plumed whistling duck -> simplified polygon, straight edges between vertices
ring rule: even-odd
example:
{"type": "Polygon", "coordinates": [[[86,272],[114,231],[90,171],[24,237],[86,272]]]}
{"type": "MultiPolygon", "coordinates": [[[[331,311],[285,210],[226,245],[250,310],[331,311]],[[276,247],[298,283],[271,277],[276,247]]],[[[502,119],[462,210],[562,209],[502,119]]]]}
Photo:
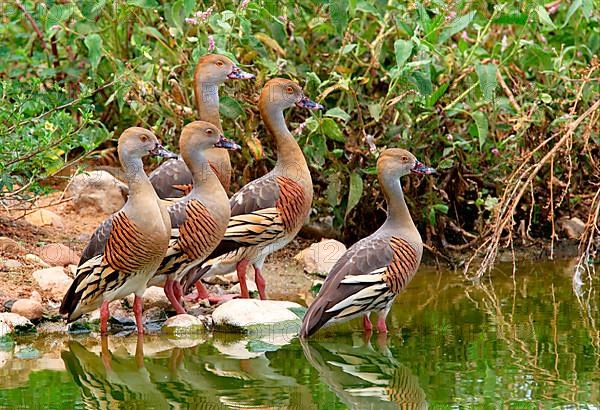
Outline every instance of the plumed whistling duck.
{"type": "MultiPolygon", "coordinates": [[[[219,85],[230,79],[253,79],[255,76],[240,69],[233,61],[223,55],[209,54],[199,58],[194,74],[194,86],[195,100],[200,120],[210,122],[222,131],[219,109],[219,98],[218,89],[219,85]]],[[[184,196],[192,182],[192,174],[182,159],[178,158],[166,162],[154,170],[150,175],[150,180],[160,198],[178,198],[184,196]]],[[[229,155],[226,149],[214,148],[206,151],[206,157],[227,192],[229,188],[231,175],[231,167],[229,155]]]]}
{"type": "Polygon", "coordinates": [[[323,326],[344,321],[359,316],[363,316],[365,330],[370,331],[372,327],[369,317],[371,312],[376,312],[378,316],[377,328],[379,332],[387,332],[386,317],[396,296],[402,291],[415,274],[420,263],[423,247],[421,237],[413,222],[406,204],[399,178],[410,173],[433,174],[435,170],[422,164],[409,151],[393,148],[384,151],[379,158],[377,164],[378,176],[388,207],[388,214],[385,223],[373,234],[361,240],[348,249],[331,269],[319,293],[306,313],[301,328],[300,335],[303,339],[312,335],[323,326]]]}
{"type": "Polygon", "coordinates": [[[168,251],[161,265],[154,276],[149,282],[148,286],[164,284],[165,293],[178,314],[186,313],[180,302],[181,293],[178,279],[204,260],[215,248],[223,238],[230,216],[229,199],[224,189],[207,160],[206,153],[215,147],[226,149],[241,149],[238,145],[226,139],[217,127],[205,121],[195,121],[185,126],[179,141],[181,155],[192,173],[193,183],[193,190],[181,200],[168,207],[171,219],[172,233],[168,251]]]}
{"type": "Polygon", "coordinates": [[[185,294],[201,277],[226,273],[236,268],[239,277],[242,297],[249,298],[245,277],[248,264],[254,265],[256,282],[261,299],[265,299],[265,285],[261,270],[265,259],[269,254],[286,246],[298,233],[309,213],[313,194],[312,180],[302,150],[286,126],[283,110],[296,106],[314,110],[324,108],[307,98],[298,83],[287,79],[277,78],[266,82],[259,98],[259,110],[266,127],[275,138],[277,153],[277,161],[273,170],[262,177],[247,184],[230,198],[231,217],[223,240],[211,254],[201,268],[190,271],[181,281],[185,294]]]}
{"type": "Polygon", "coordinates": [[[138,333],[143,333],[142,314],[142,296],[148,281],[154,274],[164,257],[168,247],[171,229],[169,214],[154,190],[143,168],[142,157],[150,154],[170,158],[177,156],[164,149],[152,132],[143,128],[133,127],[124,131],[118,142],[119,157],[123,167],[129,188],[129,197],[123,208],[103,222],[94,234],[84,251],[78,267],[76,277],[63,299],[59,313],[66,314],[69,322],[75,320],[84,314],[100,307],[102,333],[106,335],[109,312],[108,306],[111,301],[123,298],[131,293],[135,293],[134,310],[138,333]],[[99,234],[107,239],[103,241],[94,240],[99,234]]]}

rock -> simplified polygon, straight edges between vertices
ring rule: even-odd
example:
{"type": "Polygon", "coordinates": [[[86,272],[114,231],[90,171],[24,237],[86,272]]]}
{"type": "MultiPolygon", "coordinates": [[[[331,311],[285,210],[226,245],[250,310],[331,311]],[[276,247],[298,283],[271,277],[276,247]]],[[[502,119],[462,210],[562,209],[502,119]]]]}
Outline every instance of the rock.
{"type": "Polygon", "coordinates": [[[18,255],[26,253],[26,249],[16,241],[3,235],[0,239],[0,253],[7,255],[18,255]]]}
{"type": "Polygon", "coordinates": [[[6,268],[7,269],[15,269],[19,268],[23,266],[23,264],[17,260],[13,259],[7,259],[5,260],[1,260],[0,262],[0,266],[2,266],[6,268]]]}
{"type": "Polygon", "coordinates": [[[47,263],[52,266],[64,266],[72,264],[77,264],[79,260],[79,256],[77,252],[70,248],[62,244],[54,243],[52,244],[48,244],[38,248],[37,253],[40,257],[43,260],[47,263]]]}
{"type": "Polygon", "coordinates": [[[325,277],[337,261],[344,253],[346,250],[345,244],[333,239],[325,239],[320,242],[314,243],[308,248],[304,249],[295,256],[295,259],[300,262],[307,273],[319,275],[325,277]]]}
{"type": "MultiPolygon", "coordinates": [[[[166,296],[162,287],[154,286],[149,286],[145,291],[143,297],[143,309],[146,310],[155,307],[162,309],[166,309],[170,307],[170,303],[166,296]]],[[[126,297],[126,299],[130,306],[133,306],[134,300],[134,295],[132,294],[126,297]]]]}
{"type": "Polygon", "coordinates": [[[3,317],[0,317],[0,339],[4,337],[9,336],[14,333],[14,327],[11,321],[3,317]]]}
{"type": "Polygon", "coordinates": [[[75,277],[77,273],[78,265],[76,264],[70,264],[66,267],[68,268],[68,272],[70,273],[72,277],[75,277]]]}
{"type": "Polygon", "coordinates": [[[230,285],[232,282],[225,276],[227,275],[214,275],[202,280],[204,281],[203,282],[213,285],[230,285]]]}
{"type": "Polygon", "coordinates": [[[576,217],[570,218],[565,217],[558,220],[558,223],[561,227],[569,239],[579,239],[585,230],[585,223],[580,219],[576,217]]]}
{"type": "Polygon", "coordinates": [[[115,212],[122,208],[125,203],[127,191],[127,186],[106,171],[92,171],[92,172],[80,174],[72,178],[68,188],[67,193],[72,198],[73,204],[78,211],[88,208],[110,214],[115,212]]]}
{"type": "Polygon", "coordinates": [[[203,322],[196,317],[188,314],[181,314],[179,315],[173,316],[166,320],[162,327],[162,332],[176,337],[200,333],[205,329],[203,322]]]}
{"type": "Polygon", "coordinates": [[[213,321],[215,330],[220,331],[239,333],[259,333],[263,334],[272,333],[294,333],[298,331],[300,327],[302,317],[306,309],[294,302],[267,300],[243,299],[234,299],[218,306],[213,313],[213,321]]]}
{"type": "MultiPolygon", "coordinates": [[[[254,281],[247,279],[246,282],[248,289],[249,293],[258,292],[258,289],[256,284],[254,281]]],[[[226,291],[226,293],[231,294],[240,294],[241,292],[241,288],[239,283],[237,283],[237,284],[233,286],[226,291]]]]}
{"type": "Polygon", "coordinates": [[[29,299],[19,299],[12,304],[11,312],[22,316],[30,320],[38,320],[42,318],[44,311],[43,307],[41,303],[35,300],[29,299]]]}
{"type": "Polygon", "coordinates": [[[38,291],[32,291],[32,293],[30,297],[30,299],[36,301],[40,303],[42,303],[42,298],[38,291]]]}
{"type": "Polygon", "coordinates": [[[73,281],[64,271],[62,267],[53,267],[35,271],[32,275],[38,285],[49,298],[56,300],[61,300],[73,281]]]}
{"type": "Polygon", "coordinates": [[[42,226],[52,225],[57,228],[62,229],[64,228],[64,224],[61,217],[55,213],[44,208],[40,208],[33,211],[27,214],[24,219],[29,223],[35,226],[41,227],[42,226]]]}
{"type": "Polygon", "coordinates": [[[50,265],[43,261],[39,256],[32,254],[28,254],[24,256],[24,260],[27,262],[42,266],[48,268],[50,267],[50,265]]]}
{"type": "Polygon", "coordinates": [[[3,321],[11,324],[13,328],[16,333],[24,333],[29,332],[36,329],[30,320],[18,314],[14,313],[0,313],[0,323],[3,321]]]}

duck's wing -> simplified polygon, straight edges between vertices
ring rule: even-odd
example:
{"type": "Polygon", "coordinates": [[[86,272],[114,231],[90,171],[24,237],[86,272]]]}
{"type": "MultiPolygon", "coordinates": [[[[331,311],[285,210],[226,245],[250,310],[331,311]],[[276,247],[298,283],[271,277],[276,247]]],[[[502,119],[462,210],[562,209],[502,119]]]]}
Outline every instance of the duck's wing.
{"type": "Polygon", "coordinates": [[[113,214],[100,224],[96,230],[92,235],[88,243],[83,251],[79,261],[78,265],[82,265],[90,259],[96,256],[103,254],[105,249],[106,243],[109,237],[113,227],[113,222],[114,214],[113,214]]]}
{"type": "Polygon", "coordinates": [[[149,179],[157,194],[161,198],[176,198],[184,196],[186,189],[181,188],[192,184],[192,175],[184,161],[180,159],[171,159],[166,161],[149,174],[149,179]]]}
{"type": "Polygon", "coordinates": [[[329,321],[342,321],[367,312],[383,310],[387,307],[415,273],[418,266],[417,254],[414,248],[405,240],[399,237],[371,236],[356,243],[344,254],[332,268],[319,293],[305,315],[301,330],[301,336],[309,336],[329,321]]]}

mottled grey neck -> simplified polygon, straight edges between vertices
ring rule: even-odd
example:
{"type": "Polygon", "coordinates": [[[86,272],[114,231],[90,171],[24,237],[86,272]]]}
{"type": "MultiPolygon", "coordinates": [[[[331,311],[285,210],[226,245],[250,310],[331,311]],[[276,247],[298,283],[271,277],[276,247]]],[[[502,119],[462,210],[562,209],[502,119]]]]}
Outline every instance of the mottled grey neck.
{"type": "Polygon", "coordinates": [[[204,198],[209,197],[212,193],[222,189],[218,179],[205,156],[204,151],[196,149],[191,151],[188,155],[187,151],[183,156],[184,160],[188,165],[192,175],[193,185],[191,195],[204,198]]]}
{"type": "Polygon", "coordinates": [[[200,120],[210,122],[221,130],[222,130],[219,110],[219,104],[218,83],[213,83],[198,81],[195,84],[195,89],[196,103],[200,120]]]}
{"type": "Polygon", "coordinates": [[[127,157],[123,162],[123,166],[129,189],[129,194],[130,198],[153,189],[149,179],[144,170],[143,163],[141,158],[127,157]]]}
{"type": "Polygon", "coordinates": [[[384,173],[380,177],[380,182],[383,188],[384,195],[387,203],[387,209],[388,215],[383,227],[388,227],[393,229],[408,228],[416,231],[416,226],[415,226],[405,201],[400,179],[397,175],[384,173]]]}
{"type": "Polygon", "coordinates": [[[308,169],[304,156],[298,144],[288,129],[284,118],[283,109],[276,107],[265,108],[261,114],[267,128],[274,137],[276,144],[278,157],[274,172],[280,175],[289,176],[293,178],[299,178],[303,171],[308,169]]]}

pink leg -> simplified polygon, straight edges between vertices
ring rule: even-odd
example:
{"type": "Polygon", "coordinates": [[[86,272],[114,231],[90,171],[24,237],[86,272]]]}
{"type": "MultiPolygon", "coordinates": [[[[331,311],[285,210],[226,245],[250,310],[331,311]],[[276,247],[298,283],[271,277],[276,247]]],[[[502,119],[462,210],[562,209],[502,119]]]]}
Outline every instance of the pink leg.
{"type": "Polygon", "coordinates": [[[143,300],[141,296],[135,295],[134,301],[133,312],[134,310],[135,319],[138,331],[138,335],[143,334],[144,332],[142,316],[143,306],[143,300]]]}
{"type": "Polygon", "coordinates": [[[181,285],[179,281],[174,281],[173,286],[174,294],[178,301],[181,303],[183,292],[181,285]]]}
{"type": "Polygon", "coordinates": [[[249,262],[247,259],[241,259],[243,260],[237,263],[236,269],[240,285],[241,292],[242,298],[249,298],[249,293],[246,281],[246,272],[249,262]]]}
{"type": "Polygon", "coordinates": [[[102,361],[106,370],[111,370],[111,359],[110,352],[108,348],[108,338],[106,334],[102,334],[104,335],[101,335],[101,353],[102,361]]]}
{"type": "Polygon", "coordinates": [[[255,266],[254,265],[255,275],[255,280],[261,300],[266,300],[266,295],[265,290],[266,282],[263,276],[262,277],[261,269],[255,266]]]}
{"type": "Polygon", "coordinates": [[[373,328],[372,324],[369,317],[369,313],[366,313],[363,317],[363,323],[364,331],[367,332],[371,332],[373,328]]]}
{"type": "Polygon", "coordinates": [[[381,314],[378,316],[377,327],[378,332],[383,333],[387,333],[386,318],[387,315],[385,314],[381,314]]]}
{"type": "Polygon", "coordinates": [[[209,294],[206,288],[203,284],[201,280],[198,280],[195,285],[196,288],[198,292],[198,300],[203,299],[208,299],[210,295],[209,294]]]}
{"type": "Polygon", "coordinates": [[[175,294],[174,287],[175,282],[171,279],[167,279],[164,286],[164,291],[167,297],[174,308],[177,314],[183,314],[187,313],[180,303],[178,299],[175,294]]]}
{"type": "Polygon", "coordinates": [[[101,335],[107,335],[107,324],[110,312],[109,311],[109,301],[104,301],[101,306],[100,309],[100,325],[101,335]]]}

